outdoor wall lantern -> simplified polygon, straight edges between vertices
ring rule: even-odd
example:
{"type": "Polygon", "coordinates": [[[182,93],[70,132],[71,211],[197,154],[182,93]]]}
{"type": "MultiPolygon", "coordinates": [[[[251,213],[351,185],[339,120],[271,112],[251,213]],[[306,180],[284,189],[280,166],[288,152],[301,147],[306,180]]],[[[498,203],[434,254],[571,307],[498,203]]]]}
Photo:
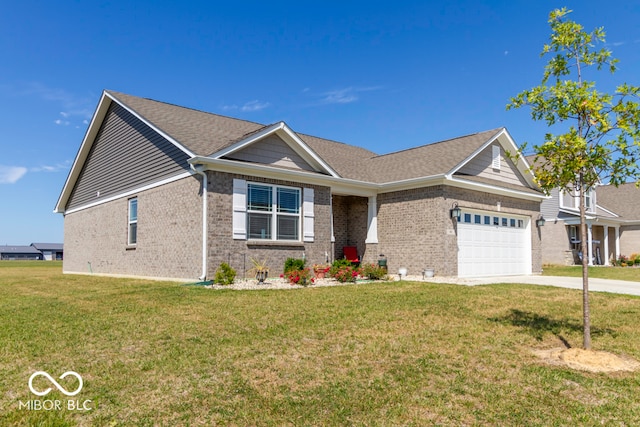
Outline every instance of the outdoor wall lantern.
{"type": "Polygon", "coordinates": [[[460,220],[461,216],[461,210],[458,206],[457,201],[456,203],[455,201],[450,210],[450,216],[453,220],[454,217],[458,222],[460,220]]]}
{"type": "Polygon", "coordinates": [[[542,215],[540,215],[538,219],[535,222],[538,228],[544,226],[546,221],[542,215]]]}

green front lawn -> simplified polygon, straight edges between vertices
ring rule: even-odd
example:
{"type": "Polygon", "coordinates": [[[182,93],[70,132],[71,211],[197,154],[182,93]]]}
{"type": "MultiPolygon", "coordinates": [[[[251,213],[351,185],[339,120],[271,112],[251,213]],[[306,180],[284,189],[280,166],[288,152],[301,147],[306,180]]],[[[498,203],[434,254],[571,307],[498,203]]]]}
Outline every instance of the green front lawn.
{"type": "MultiPolygon", "coordinates": [[[[640,281],[640,268],[634,267],[615,267],[593,266],[588,268],[589,277],[597,278],[632,281],[640,281]]],[[[543,275],[554,276],[559,276],[582,277],[582,266],[571,266],[545,265],[543,268],[543,275]]]]}
{"type": "MultiPolygon", "coordinates": [[[[533,354],[532,349],[559,347],[564,340],[577,347],[581,342],[581,291],[522,285],[465,286],[403,282],[287,290],[241,291],[217,291],[171,283],[60,274],[60,264],[0,263],[0,425],[96,425],[101,426],[280,425],[640,425],[640,373],[593,374],[544,364],[533,354]],[[56,391],[40,399],[28,390],[28,378],[38,369],[57,377],[69,369],[81,374],[85,387],[71,399],[56,391]],[[90,401],[91,411],[50,410],[38,411],[21,408],[19,403],[37,399],[90,401]]],[[[640,297],[594,293],[591,298],[594,348],[640,359],[640,297]]],[[[39,390],[52,385],[41,378],[34,382],[39,390]]],[[[75,383],[58,380],[71,389],[75,383]]]]}

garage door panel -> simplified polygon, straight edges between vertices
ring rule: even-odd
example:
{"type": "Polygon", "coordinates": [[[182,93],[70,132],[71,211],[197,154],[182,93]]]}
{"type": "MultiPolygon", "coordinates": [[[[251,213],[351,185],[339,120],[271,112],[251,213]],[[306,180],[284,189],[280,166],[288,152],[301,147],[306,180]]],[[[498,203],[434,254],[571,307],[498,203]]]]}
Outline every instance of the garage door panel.
{"type": "MultiPolygon", "coordinates": [[[[516,217],[522,221],[523,227],[500,226],[460,222],[458,226],[458,276],[463,277],[470,277],[502,275],[531,274],[531,246],[529,230],[527,218],[516,217]]],[[[507,219],[507,225],[512,224],[511,218],[517,218],[510,215],[507,219]]],[[[481,215],[489,215],[496,216],[496,213],[481,213],[481,215]]],[[[504,216],[503,213],[500,217],[500,225],[504,216]]]]}

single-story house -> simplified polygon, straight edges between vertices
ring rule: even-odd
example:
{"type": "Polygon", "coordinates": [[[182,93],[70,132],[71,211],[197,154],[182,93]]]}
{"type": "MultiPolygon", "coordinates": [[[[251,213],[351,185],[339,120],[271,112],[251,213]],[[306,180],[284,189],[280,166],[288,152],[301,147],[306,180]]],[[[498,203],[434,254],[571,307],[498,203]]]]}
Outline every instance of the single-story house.
{"type": "Polygon", "coordinates": [[[37,249],[32,246],[10,245],[2,245],[0,248],[0,260],[42,260],[43,256],[41,252],[37,249]]]}
{"type": "Polygon", "coordinates": [[[282,271],[286,257],[305,258],[310,265],[344,257],[344,247],[356,247],[361,261],[374,263],[384,256],[391,274],[406,267],[409,275],[420,275],[425,268],[434,269],[436,275],[460,277],[540,273],[541,269],[541,238],[536,223],[544,196],[533,182],[526,158],[514,163],[506,153],[518,149],[505,127],[386,154],[377,154],[366,149],[297,132],[284,122],[265,125],[111,91],[104,90],[54,210],[64,215],[64,272],[191,280],[212,278],[220,263],[228,263],[243,277],[254,259],[266,259],[275,275],[282,271]]]}
{"type": "Polygon", "coordinates": [[[612,260],[624,255],[640,254],[640,191],[634,183],[627,183],[616,187],[612,185],[599,185],[589,190],[585,198],[587,234],[583,239],[580,230],[579,201],[577,194],[568,191],[556,189],[551,192],[550,197],[542,202],[541,211],[546,221],[542,230],[543,264],[580,264],[582,243],[587,243],[589,265],[610,265],[612,260]]]}
{"type": "Polygon", "coordinates": [[[48,261],[57,260],[63,260],[63,256],[64,250],[63,244],[57,243],[32,243],[31,246],[32,246],[42,253],[43,259],[48,261]]]}

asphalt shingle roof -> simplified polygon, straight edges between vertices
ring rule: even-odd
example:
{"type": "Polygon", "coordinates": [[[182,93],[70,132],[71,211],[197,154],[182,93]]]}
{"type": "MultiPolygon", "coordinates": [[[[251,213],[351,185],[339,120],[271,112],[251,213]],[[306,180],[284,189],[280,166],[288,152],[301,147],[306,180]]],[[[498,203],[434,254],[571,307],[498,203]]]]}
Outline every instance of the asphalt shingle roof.
{"type": "Polygon", "coordinates": [[[635,183],[626,183],[616,187],[612,185],[605,185],[596,187],[596,203],[601,206],[619,215],[621,219],[630,220],[640,220],[640,189],[636,187],[635,183]]]}
{"type": "MultiPolygon", "coordinates": [[[[380,155],[363,148],[304,134],[297,135],[343,178],[376,183],[384,183],[445,174],[461,163],[491,138],[503,129],[499,128],[387,154],[380,155]]],[[[196,155],[209,156],[266,127],[265,125],[178,106],[145,98],[141,98],[117,92],[107,91],[107,93],[134,111],[196,155]]]]}
{"type": "MultiPolygon", "coordinates": [[[[267,127],[261,124],[191,109],[170,104],[111,91],[106,91],[120,102],[132,109],[146,120],[170,136],[196,155],[208,156],[225,148],[242,139],[267,127]]],[[[300,138],[338,173],[345,178],[362,179],[367,176],[363,171],[363,162],[377,154],[365,149],[308,135],[298,134],[300,138]]]]}
{"type": "Polygon", "coordinates": [[[390,182],[444,174],[450,171],[462,162],[491,138],[497,134],[501,129],[495,129],[487,131],[434,143],[375,157],[368,163],[369,179],[373,182],[390,182]]]}

